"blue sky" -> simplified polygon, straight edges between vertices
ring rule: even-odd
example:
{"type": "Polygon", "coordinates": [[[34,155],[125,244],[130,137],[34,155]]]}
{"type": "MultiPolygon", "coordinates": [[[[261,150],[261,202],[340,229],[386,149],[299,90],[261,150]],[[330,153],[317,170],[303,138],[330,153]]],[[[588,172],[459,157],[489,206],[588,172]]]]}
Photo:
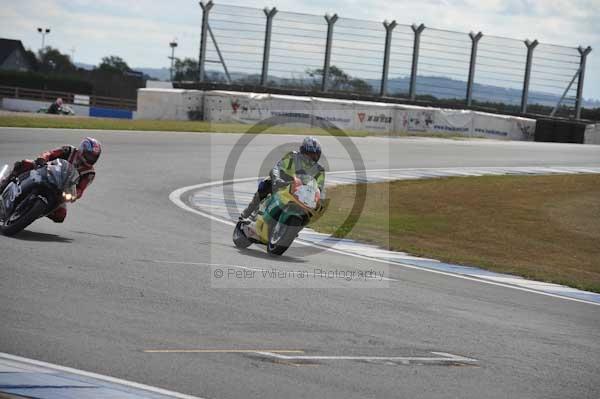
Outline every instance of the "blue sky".
{"type": "MultiPolygon", "coordinates": [[[[75,61],[97,64],[104,55],[120,55],[133,67],[168,67],[169,43],[175,36],[179,43],[176,56],[197,58],[201,12],[196,0],[173,0],[166,2],[143,0],[132,2],[112,0],[48,0],[44,1],[22,0],[18,2],[5,2],[0,9],[0,37],[21,39],[26,47],[38,50],[42,39],[35,29],[39,26],[52,28],[52,33],[46,37],[46,43],[74,56],[75,61]]],[[[216,4],[234,4],[259,8],[275,6],[280,10],[315,14],[336,13],[344,17],[379,21],[396,19],[400,24],[423,23],[427,26],[464,32],[481,31],[488,35],[498,35],[519,39],[536,38],[542,42],[570,46],[589,45],[594,48],[588,59],[584,97],[600,99],[600,31],[596,21],[600,13],[600,0],[426,0],[416,1],[346,0],[230,0],[216,4]]]]}

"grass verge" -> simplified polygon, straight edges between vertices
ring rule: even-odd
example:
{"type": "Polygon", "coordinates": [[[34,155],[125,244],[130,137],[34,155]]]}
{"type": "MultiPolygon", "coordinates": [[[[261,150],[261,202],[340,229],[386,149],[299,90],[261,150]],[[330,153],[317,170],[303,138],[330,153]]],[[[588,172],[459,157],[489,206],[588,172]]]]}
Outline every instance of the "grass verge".
{"type": "MultiPolygon", "coordinates": [[[[64,116],[48,116],[12,113],[8,115],[0,115],[0,127],[46,128],[81,129],[148,131],[190,132],[207,133],[246,133],[252,125],[237,123],[215,123],[204,121],[141,120],[132,120],[105,118],[96,118],[64,116]]],[[[272,134],[304,135],[323,136],[332,135],[328,132],[319,128],[279,126],[261,126],[267,128],[263,133],[272,134]]],[[[336,136],[342,136],[361,137],[383,135],[364,131],[341,131],[332,133],[336,136]]],[[[445,138],[461,140],[469,138],[443,133],[434,134],[414,134],[414,136],[445,138]]],[[[410,134],[400,133],[392,133],[385,136],[410,136],[410,134]]]]}
{"type": "MultiPolygon", "coordinates": [[[[0,126],[9,127],[44,128],[85,129],[116,130],[161,131],[187,132],[246,133],[252,125],[232,123],[215,123],[203,121],[181,121],[159,120],[132,120],[101,118],[52,117],[16,115],[0,116],[0,126]]],[[[269,134],[320,135],[329,135],[329,133],[319,128],[309,128],[274,126],[264,132],[269,134]]],[[[362,137],[367,136],[368,132],[353,131],[342,134],[344,135],[362,137]]]]}
{"type": "MultiPolygon", "coordinates": [[[[564,175],[558,176],[503,176],[465,177],[367,184],[367,201],[357,223],[346,237],[376,244],[388,249],[402,251],[451,263],[475,266],[490,270],[517,275],[532,279],[562,284],[600,293],[600,175],[564,175]]],[[[327,191],[330,204],[325,215],[310,226],[319,232],[334,233],[352,208],[356,186],[336,186],[327,191]]]]}

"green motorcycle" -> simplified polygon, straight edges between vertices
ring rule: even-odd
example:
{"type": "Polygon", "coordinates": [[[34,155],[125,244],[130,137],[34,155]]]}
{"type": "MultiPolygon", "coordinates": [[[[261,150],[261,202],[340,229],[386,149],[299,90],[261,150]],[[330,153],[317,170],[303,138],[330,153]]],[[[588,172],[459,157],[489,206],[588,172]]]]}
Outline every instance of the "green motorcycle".
{"type": "Polygon", "coordinates": [[[287,250],[299,233],[321,209],[321,192],[315,179],[309,175],[297,175],[289,184],[276,190],[262,201],[258,209],[247,219],[239,221],[236,225],[233,234],[233,241],[237,248],[248,248],[252,243],[266,245],[268,253],[272,255],[281,255],[287,250]]]}

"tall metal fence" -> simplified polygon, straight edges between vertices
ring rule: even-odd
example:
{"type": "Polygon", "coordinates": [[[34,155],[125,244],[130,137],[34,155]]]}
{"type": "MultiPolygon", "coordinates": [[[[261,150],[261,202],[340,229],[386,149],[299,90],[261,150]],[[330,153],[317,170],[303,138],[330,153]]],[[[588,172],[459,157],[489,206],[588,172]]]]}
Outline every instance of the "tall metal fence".
{"type": "Polygon", "coordinates": [[[199,64],[199,81],[284,89],[299,89],[314,92],[350,93],[375,97],[395,97],[414,101],[423,100],[525,114],[532,113],[580,118],[586,60],[591,48],[561,46],[488,35],[480,32],[463,33],[427,27],[423,24],[403,25],[394,20],[377,22],[340,17],[336,14],[322,16],[280,11],[275,8],[258,9],[210,2],[200,2],[203,11],[199,64]]]}

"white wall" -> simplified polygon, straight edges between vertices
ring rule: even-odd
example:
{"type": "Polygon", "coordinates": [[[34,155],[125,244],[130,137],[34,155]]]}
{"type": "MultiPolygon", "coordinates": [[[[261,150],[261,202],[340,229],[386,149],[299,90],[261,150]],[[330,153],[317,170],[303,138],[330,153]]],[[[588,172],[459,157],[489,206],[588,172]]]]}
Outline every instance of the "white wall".
{"type": "Polygon", "coordinates": [[[584,143],[587,144],[595,144],[600,145],[600,122],[599,124],[591,125],[587,125],[586,132],[585,130],[584,143]]]}
{"type": "Polygon", "coordinates": [[[287,117],[293,121],[289,125],[310,126],[321,126],[325,120],[343,130],[356,130],[379,134],[403,133],[408,134],[445,134],[515,140],[533,140],[536,123],[534,119],[492,114],[467,110],[456,110],[395,104],[296,96],[224,91],[210,91],[204,92],[193,90],[147,88],[138,90],[137,119],[156,119],[189,120],[191,111],[201,111],[205,120],[214,122],[255,124],[272,117],[280,116],[287,117]]]}
{"type": "Polygon", "coordinates": [[[173,89],[173,85],[172,82],[164,81],[159,81],[147,80],[146,83],[146,88],[154,89],[158,88],[159,89],[173,89]]]}
{"type": "Polygon", "coordinates": [[[203,92],[196,90],[168,89],[152,89],[146,88],[144,89],[139,89],[137,95],[137,111],[135,117],[137,119],[174,120],[190,120],[190,112],[197,112],[202,111],[202,98],[203,92]]]}
{"type": "Polygon", "coordinates": [[[210,121],[243,123],[252,124],[276,115],[286,115],[299,119],[305,118],[306,122],[304,126],[318,126],[320,120],[325,120],[344,130],[356,130],[387,134],[393,133],[424,134],[446,134],[499,139],[524,140],[533,140],[535,125],[534,119],[492,114],[467,110],[456,110],[395,104],[331,99],[220,91],[205,92],[204,101],[205,119],[210,121]]]}

